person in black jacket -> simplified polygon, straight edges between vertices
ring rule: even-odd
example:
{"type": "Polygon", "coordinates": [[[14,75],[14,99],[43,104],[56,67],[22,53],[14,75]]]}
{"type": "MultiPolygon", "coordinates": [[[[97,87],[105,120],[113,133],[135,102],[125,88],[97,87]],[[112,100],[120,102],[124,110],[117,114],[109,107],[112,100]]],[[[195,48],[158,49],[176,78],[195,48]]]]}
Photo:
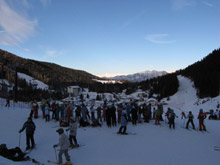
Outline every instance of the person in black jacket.
{"type": "Polygon", "coordinates": [[[24,124],[22,128],[19,132],[20,133],[24,131],[25,128],[26,130],[26,146],[27,144],[26,150],[31,149],[33,149],[35,146],[34,136],[34,132],[36,128],[35,124],[33,123],[35,122],[33,122],[31,117],[28,118],[28,119],[24,124]],[[30,140],[32,145],[30,149],[30,140]]]}
{"type": "Polygon", "coordinates": [[[186,127],[187,130],[190,122],[193,128],[194,130],[195,128],[195,126],[193,121],[194,117],[194,116],[190,110],[188,115],[187,116],[188,119],[186,127]]]}
{"type": "Polygon", "coordinates": [[[0,155],[8,159],[15,161],[22,161],[31,159],[27,156],[27,157],[25,156],[26,154],[22,152],[20,148],[19,147],[8,149],[6,145],[7,144],[1,144],[0,147],[0,155]]]}

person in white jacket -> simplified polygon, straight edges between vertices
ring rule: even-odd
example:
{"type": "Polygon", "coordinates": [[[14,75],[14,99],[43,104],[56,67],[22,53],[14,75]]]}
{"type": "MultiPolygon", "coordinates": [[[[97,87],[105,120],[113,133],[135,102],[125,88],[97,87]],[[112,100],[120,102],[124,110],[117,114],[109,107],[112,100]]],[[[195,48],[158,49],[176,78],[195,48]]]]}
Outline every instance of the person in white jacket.
{"type": "Polygon", "coordinates": [[[77,133],[78,122],[76,119],[75,121],[73,117],[70,118],[69,128],[68,127],[67,132],[69,129],[70,132],[69,133],[69,137],[70,147],[79,147],[79,145],[78,145],[76,137],[77,133]],[[74,141],[75,145],[73,145],[72,139],[74,141]]]}
{"type": "Polygon", "coordinates": [[[70,157],[68,153],[68,149],[69,145],[70,145],[69,140],[66,134],[65,134],[63,129],[61,128],[56,131],[57,132],[59,133],[59,143],[54,145],[54,148],[58,146],[60,146],[60,150],[58,156],[58,163],[61,164],[62,164],[62,156],[64,153],[67,163],[65,164],[71,164],[70,159],[70,157]]]}

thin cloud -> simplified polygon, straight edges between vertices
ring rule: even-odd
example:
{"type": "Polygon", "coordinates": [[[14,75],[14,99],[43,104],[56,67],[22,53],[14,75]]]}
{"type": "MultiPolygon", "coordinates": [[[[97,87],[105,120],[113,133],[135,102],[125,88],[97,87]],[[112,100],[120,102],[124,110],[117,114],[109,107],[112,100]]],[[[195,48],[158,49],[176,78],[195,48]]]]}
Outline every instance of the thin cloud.
{"type": "Polygon", "coordinates": [[[196,1],[195,3],[195,0],[171,0],[171,6],[173,10],[180,10],[186,7],[192,6],[195,5],[196,1]]]}
{"type": "Polygon", "coordinates": [[[49,49],[48,51],[47,49],[43,58],[46,59],[56,58],[63,55],[64,53],[65,52],[61,50],[57,50],[49,49]]]}
{"type": "Polygon", "coordinates": [[[142,11],[138,13],[134,16],[130,18],[130,19],[123,23],[121,27],[120,28],[120,29],[124,29],[125,28],[133,23],[141,17],[146,13],[146,11],[142,11]]]}
{"type": "Polygon", "coordinates": [[[40,0],[41,4],[45,7],[46,7],[51,4],[52,0],[40,0]]]}
{"type": "Polygon", "coordinates": [[[209,7],[213,7],[215,6],[211,3],[204,1],[202,3],[207,6],[209,7]]]}
{"type": "Polygon", "coordinates": [[[150,34],[146,36],[145,39],[153,43],[160,44],[168,44],[176,42],[175,40],[171,40],[169,39],[169,35],[167,34],[150,34]]]}
{"type": "Polygon", "coordinates": [[[35,28],[37,24],[37,20],[30,20],[24,16],[19,14],[11,8],[9,6],[5,1],[6,0],[1,0],[0,3],[0,26],[4,33],[0,33],[0,43],[6,45],[14,45],[18,46],[21,43],[26,39],[27,39],[32,35],[35,33],[35,28]]]}

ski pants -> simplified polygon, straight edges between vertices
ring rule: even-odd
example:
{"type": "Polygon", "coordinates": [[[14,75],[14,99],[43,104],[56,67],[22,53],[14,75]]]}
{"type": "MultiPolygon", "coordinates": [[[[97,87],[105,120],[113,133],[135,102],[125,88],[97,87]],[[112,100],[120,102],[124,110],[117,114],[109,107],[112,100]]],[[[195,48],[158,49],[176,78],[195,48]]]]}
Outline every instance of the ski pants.
{"type": "Polygon", "coordinates": [[[69,141],[71,145],[73,145],[72,138],[76,146],[78,144],[77,141],[76,136],[70,135],[69,136],[69,141]]]}
{"type": "Polygon", "coordinates": [[[204,124],[204,121],[202,120],[199,121],[199,126],[200,130],[203,130],[201,129],[206,130],[206,128],[204,124]]]}
{"type": "Polygon", "coordinates": [[[35,145],[34,137],[33,134],[26,134],[26,143],[27,147],[30,147],[30,140],[31,142],[32,147],[36,146],[35,145]]]}
{"type": "Polygon", "coordinates": [[[64,153],[66,160],[66,161],[70,161],[70,157],[68,153],[68,149],[64,150],[60,150],[58,155],[59,161],[58,159],[58,163],[62,164],[63,163],[62,156],[64,153]]]}
{"type": "Polygon", "coordinates": [[[126,128],[127,130],[126,126],[121,126],[119,130],[119,134],[120,133],[126,133],[126,128]],[[123,132],[122,131],[122,129],[124,129],[123,132]]]}
{"type": "Polygon", "coordinates": [[[186,128],[188,128],[189,124],[190,122],[193,127],[194,130],[195,128],[194,123],[192,119],[189,119],[187,122],[186,128]]]}
{"type": "Polygon", "coordinates": [[[169,124],[169,128],[171,128],[172,124],[174,129],[175,129],[175,124],[174,119],[170,119],[169,124]]]}

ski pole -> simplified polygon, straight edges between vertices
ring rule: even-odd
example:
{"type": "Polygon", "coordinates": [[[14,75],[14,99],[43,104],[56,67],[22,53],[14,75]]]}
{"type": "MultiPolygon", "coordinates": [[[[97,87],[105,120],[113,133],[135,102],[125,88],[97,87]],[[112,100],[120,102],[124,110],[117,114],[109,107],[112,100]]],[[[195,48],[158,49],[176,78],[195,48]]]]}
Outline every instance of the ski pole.
{"type": "Polygon", "coordinates": [[[19,133],[19,147],[20,149],[21,137],[21,133],[19,133]]]}
{"type": "Polygon", "coordinates": [[[56,160],[56,162],[58,162],[57,157],[56,148],[54,147],[55,154],[56,160]]]}

